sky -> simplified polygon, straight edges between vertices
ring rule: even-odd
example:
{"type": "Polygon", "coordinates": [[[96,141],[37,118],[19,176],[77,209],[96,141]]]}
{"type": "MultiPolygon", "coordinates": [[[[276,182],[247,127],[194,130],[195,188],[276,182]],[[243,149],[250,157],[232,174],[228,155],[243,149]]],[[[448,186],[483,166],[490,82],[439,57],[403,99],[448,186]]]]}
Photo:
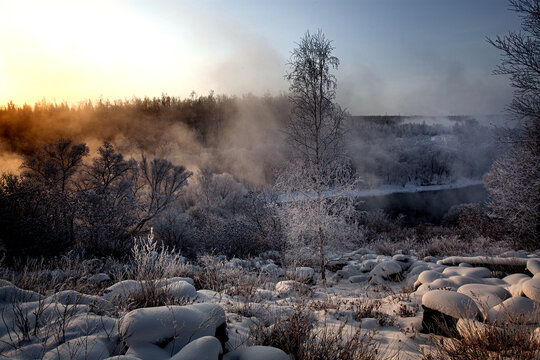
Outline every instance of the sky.
{"type": "Polygon", "coordinates": [[[293,0],[154,1],[0,0],[0,106],[11,101],[20,105],[43,100],[76,104],[82,100],[111,99],[167,95],[185,97],[194,92],[203,96],[213,90],[217,94],[240,95],[250,93],[257,95],[286,93],[289,86],[284,78],[290,53],[306,31],[322,30],[335,46],[334,54],[340,59],[340,68],[335,72],[338,82],[338,103],[354,115],[385,114],[418,115],[484,115],[501,113],[513,96],[507,77],[491,75],[502,56],[485,39],[520,29],[520,21],[516,14],[508,10],[507,0],[347,0],[321,1],[293,0]]]}

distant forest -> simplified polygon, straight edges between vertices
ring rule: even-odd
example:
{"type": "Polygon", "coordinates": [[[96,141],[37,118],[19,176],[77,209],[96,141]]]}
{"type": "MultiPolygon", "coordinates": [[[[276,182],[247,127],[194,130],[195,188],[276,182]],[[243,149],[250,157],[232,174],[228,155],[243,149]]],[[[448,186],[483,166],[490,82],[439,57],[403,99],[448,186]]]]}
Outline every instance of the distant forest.
{"type": "MultiPolygon", "coordinates": [[[[110,142],[125,155],[138,156],[142,153],[164,157],[193,170],[207,165],[217,173],[229,173],[239,180],[256,185],[273,183],[274,170],[289,156],[283,128],[288,119],[290,103],[285,95],[260,97],[249,95],[239,97],[211,94],[202,96],[193,95],[184,99],[164,95],[160,97],[111,101],[107,100],[87,101],[74,106],[43,101],[34,105],[17,106],[11,103],[0,108],[0,166],[2,170],[16,172],[23,156],[31,155],[43,145],[63,138],[86,143],[93,155],[104,140],[110,142]]],[[[408,116],[351,116],[347,123],[346,147],[354,169],[363,178],[365,187],[376,187],[382,184],[405,185],[423,185],[449,183],[461,178],[480,178],[486,172],[501,149],[496,145],[500,130],[492,126],[482,124],[473,117],[461,116],[435,118],[408,116]]]]}

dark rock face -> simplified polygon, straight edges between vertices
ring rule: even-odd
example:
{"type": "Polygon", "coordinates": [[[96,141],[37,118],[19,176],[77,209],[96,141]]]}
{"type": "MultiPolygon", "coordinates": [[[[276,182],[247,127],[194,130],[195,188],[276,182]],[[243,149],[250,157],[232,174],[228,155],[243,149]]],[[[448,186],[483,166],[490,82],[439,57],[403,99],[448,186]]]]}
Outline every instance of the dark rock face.
{"type": "Polygon", "coordinates": [[[458,319],[452,317],[435,310],[425,307],[427,306],[422,305],[423,309],[424,309],[422,323],[422,333],[429,333],[443,336],[448,337],[458,337],[457,324],[458,319]]]}

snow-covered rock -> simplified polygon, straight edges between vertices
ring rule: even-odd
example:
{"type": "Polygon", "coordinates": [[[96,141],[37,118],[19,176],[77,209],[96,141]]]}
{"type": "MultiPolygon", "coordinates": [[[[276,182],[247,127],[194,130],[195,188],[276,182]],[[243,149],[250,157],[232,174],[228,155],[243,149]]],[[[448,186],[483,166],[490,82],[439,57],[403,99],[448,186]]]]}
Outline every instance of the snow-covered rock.
{"type": "Polygon", "coordinates": [[[49,351],[44,355],[43,360],[61,360],[65,359],[82,360],[100,360],[108,358],[110,354],[108,348],[101,337],[95,336],[89,336],[87,337],[81,337],[70,340],[49,351]]]}
{"type": "Polygon", "coordinates": [[[377,264],[369,274],[369,281],[372,283],[382,283],[385,281],[400,281],[403,279],[402,272],[403,270],[401,266],[397,261],[392,260],[388,260],[377,264]]]}
{"type": "Polygon", "coordinates": [[[348,279],[350,283],[360,283],[365,282],[369,280],[369,277],[366,275],[354,275],[356,276],[352,276],[348,279]]]}
{"type": "Polygon", "coordinates": [[[414,288],[417,289],[420,285],[425,284],[429,284],[434,281],[441,278],[444,278],[444,275],[440,272],[432,270],[426,270],[422,272],[421,272],[415,284],[414,283],[414,288]]]}
{"type": "Polygon", "coordinates": [[[286,353],[279,349],[273,347],[261,346],[252,346],[235,350],[227,354],[223,358],[223,360],[289,360],[290,358],[286,353]]]}
{"type": "Polygon", "coordinates": [[[314,283],[315,272],[313,268],[309,267],[297,267],[294,273],[294,277],[296,280],[305,284],[310,284],[314,283]]]}
{"type": "Polygon", "coordinates": [[[532,278],[527,275],[518,273],[516,274],[509,275],[502,279],[508,284],[507,288],[510,293],[514,296],[520,296],[524,295],[522,289],[522,287],[523,283],[531,279],[532,278]]]}
{"type": "Polygon", "coordinates": [[[192,340],[205,336],[216,336],[216,331],[226,323],[225,314],[222,308],[217,305],[206,303],[197,304],[182,306],[167,306],[137,309],[130,312],[120,319],[120,333],[126,344],[130,346],[143,342],[155,344],[161,344],[169,342],[168,346],[171,353],[175,353],[192,340]]]}
{"type": "Polygon", "coordinates": [[[95,274],[89,277],[87,281],[92,284],[96,286],[97,286],[104,282],[109,281],[111,280],[108,274],[104,273],[97,273],[99,274],[95,274]]]}
{"type": "Polygon", "coordinates": [[[480,278],[488,278],[492,276],[490,270],[484,267],[464,267],[452,266],[447,268],[443,270],[443,275],[450,276],[456,275],[460,276],[464,276],[480,278]]]}
{"type": "Polygon", "coordinates": [[[507,290],[502,287],[494,285],[480,284],[467,284],[462,286],[458,288],[457,292],[467,295],[475,301],[481,310],[487,310],[501,303],[505,300],[511,297],[511,295],[507,290]]]}
{"type": "Polygon", "coordinates": [[[144,360],[146,359],[161,360],[166,360],[170,359],[170,354],[168,353],[162,348],[157,345],[151,343],[145,342],[140,342],[130,346],[125,355],[128,356],[144,360]]]}
{"type": "Polygon", "coordinates": [[[181,349],[178,353],[171,357],[171,360],[218,360],[220,354],[222,354],[222,347],[220,341],[216,338],[212,336],[205,336],[194,340],[181,349]]]}
{"type": "Polygon", "coordinates": [[[168,292],[166,293],[176,298],[190,299],[194,299],[197,295],[197,291],[193,285],[183,280],[176,280],[178,281],[168,282],[170,283],[162,287],[168,292]]]}
{"type": "Polygon", "coordinates": [[[141,282],[134,280],[125,280],[118,282],[109,287],[104,290],[103,298],[106,300],[111,301],[116,298],[126,298],[132,296],[132,295],[142,291],[141,282]]]}
{"type": "Polygon", "coordinates": [[[422,298],[422,307],[432,309],[456,319],[463,318],[473,318],[471,319],[479,318],[480,314],[479,308],[473,300],[469,296],[449,290],[432,290],[424,294],[422,298]]]}
{"type": "Polygon", "coordinates": [[[524,324],[528,325],[533,324],[540,324],[540,303],[524,297],[514,296],[497,305],[489,310],[488,315],[489,322],[508,322],[508,321],[519,324],[524,324]]]}
{"type": "Polygon", "coordinates": [[[38,301],[43,297],[41,295],[32,291],[20,289],[12,285],[8,285],[6,286],[0,287],[0,304],[5,303],[12,303],[23,302],[38,301]]]}
{"type": "Polygon", "coordinates": [[[285,280],[283,281],[277,282],[275,286],[275,290],[279,296],[287,296],[292,294],[295,292],[304,292],[306,291],[310,288],[304,284],[298,282],[293,280],[285,280]]]}
{"type": "Polygon", "coordinates": [[[540,273],[540,259],[530,259],[527,261],[526,268],[530,273],[534,275],[538,273],[540,273]]]}
{"type": "Polygon", "coordinates": [[[532,279],[525,281],[521,284],[523,294],[530,299],[540,302],[540,273],[537,273],[532,279]]]}

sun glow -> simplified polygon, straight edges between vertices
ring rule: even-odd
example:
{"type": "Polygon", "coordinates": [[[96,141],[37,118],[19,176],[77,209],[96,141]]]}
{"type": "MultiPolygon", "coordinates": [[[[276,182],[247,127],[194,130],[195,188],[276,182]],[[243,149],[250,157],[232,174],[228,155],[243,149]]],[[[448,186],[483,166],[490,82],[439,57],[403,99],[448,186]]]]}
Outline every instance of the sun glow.
{"type": "Polygon", "coordinates": [[[0,102],[32,103],[45,97],[49,100],[73,102],[96,97],[120,98],[133,95],[142,96],[159,94],[167,89],[159,88],[165,80],[170,80],[170,68],[182,69],[186,66],[180,51],[183,39],[178,37],[178,29],[172,35],[163,24],[149,22],[143,15],[114,2],[96,1],[84,3],[75,1],[14,1],[2,6],[0,14],[0,38],[2,45],[0,60],[0,102]]]}

